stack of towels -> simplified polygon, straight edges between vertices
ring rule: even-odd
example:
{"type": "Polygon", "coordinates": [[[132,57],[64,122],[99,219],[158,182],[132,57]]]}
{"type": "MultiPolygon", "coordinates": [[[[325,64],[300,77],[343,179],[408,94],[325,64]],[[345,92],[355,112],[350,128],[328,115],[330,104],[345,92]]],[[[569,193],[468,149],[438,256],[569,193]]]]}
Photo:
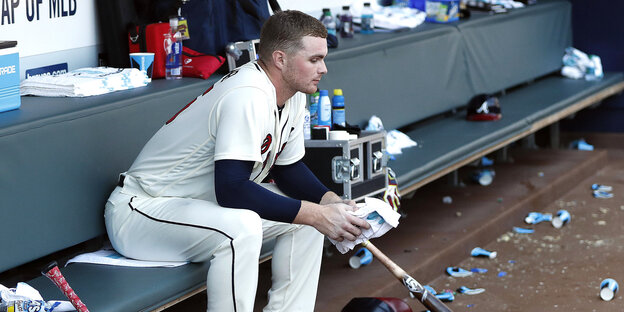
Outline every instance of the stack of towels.
{"type": "Polygon", "coordinates": [[[37,76],[31,77],[22,81],[20,87],[20,95],[30,95],[54,97],[83,97],[103,94],[121,90],[125,90],[145,86],[150,83],[151,79],[143,72],[135,68],[92,67],[74,70],[64,74],[53,76],[37,76]]]}

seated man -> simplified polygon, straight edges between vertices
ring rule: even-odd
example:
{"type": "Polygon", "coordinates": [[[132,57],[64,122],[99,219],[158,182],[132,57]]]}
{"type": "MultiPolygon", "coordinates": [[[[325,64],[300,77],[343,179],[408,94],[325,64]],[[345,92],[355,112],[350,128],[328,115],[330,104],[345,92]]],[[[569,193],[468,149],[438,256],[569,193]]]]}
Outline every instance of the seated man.
{"type": "Polygon", "coordinates": [[[323,60],[327,54],[326,29],[317,19],[297,11],[278,12],[267,20],[261,31],[258,61],[249,63],[232,71],[177,113],[150,139],[128,171],[121,175],[120,184],[112,193],[106,205],[105,216],[107,230],[114,248],[127,257],[146,260],[211,262],[207,278],[208,311],[252,311],[257,287],[258,260],[263,240],[276,239],[272,263],[272,285],[265,311],[313,311],[315,302],[322,253],[323,235],[339,241],[355,239],[368,224],[346,212],[357,208],[352,201],[345,201],[322,185],[301,161],[304,154],[303,125],[306,93],[314,93],[321,78],[327,71],[323,60]],[[276,184],[262,183],[270,173],[276,184]]]}

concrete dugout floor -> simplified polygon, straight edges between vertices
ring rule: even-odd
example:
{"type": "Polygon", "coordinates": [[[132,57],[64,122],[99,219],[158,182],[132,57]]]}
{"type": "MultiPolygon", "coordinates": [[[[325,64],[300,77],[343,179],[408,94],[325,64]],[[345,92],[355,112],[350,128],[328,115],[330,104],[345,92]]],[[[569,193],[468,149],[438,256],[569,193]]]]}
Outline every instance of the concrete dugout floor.
{"type": "MultiPolygon", "coordinates": [[[[372,242],[419,282],[433,286],[437,291],[454,290],[462,286],[485,289],[484,293],[473,295],[456,294],[454,301],[446,304],[454,311],[624,311],[624,303],[621,292],[609,303],[598,298],[600,280],[610,277],[624,284],[624,135],[585,135],[586,140],[598,149],[591,151],[510,148],[509,162],[495,162],[496,175],[493,183],[485,187],[471,183],[468,177],[474,168],[465,166],[458,173],[465,186],[451,187],[445,179],[438,180],[418,190],[411,199],[403,199],[402,210],[406,215],[398,227],[372,242]],[[572,216],[571,222],[558,230],[546,222],[529,226],[522,220],[531,211],[556,213],[558,209],[567,209],[572,216]],[[449,266],[458,266],[468,270],[475,267],[484,268],[489,272],[462,278],[449,277],[444,271],[449,266]],[[592,198],[590,186],[593,182],[613,186],[614,197],[610,199],[592,198]],[[470,250],[478,246],[498,252],[496,259],[470,257],[470,250]],[[511,230],[515,226],[535,229],[533,234],[517,234],[511,230]],[[442,203],[443,196],[452,196],[452,204],[442,203]]],[[[353,297],[378,296],[403,298],[415,312],[426,310],[420,303],[410,298],[402,285],[377,261],[354,271],[348,265],[349,253],[341,255],[332,245],[324,256],[315,311],[339,311],[353,297]]],[[[270,262],[261,265],[255,311],[262,311],[270,281],[270,262]]],[[[165,311],[201,311],[205,309],[205,295],[198,295],[165,311]]]]}

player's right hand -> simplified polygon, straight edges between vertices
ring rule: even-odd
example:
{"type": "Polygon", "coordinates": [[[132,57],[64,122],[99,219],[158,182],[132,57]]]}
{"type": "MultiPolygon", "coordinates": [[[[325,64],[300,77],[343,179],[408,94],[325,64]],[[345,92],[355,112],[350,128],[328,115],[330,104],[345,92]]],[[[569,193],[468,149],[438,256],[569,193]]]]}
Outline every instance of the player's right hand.
{"type": "Polygon", "coordinates": [[[371,227],[365,220],[355,217],[347,212],[354,209],[345,203],[331,203],[333,204],[321,205],[318,217],[314,226],[320,232],[332,239],[338,241],[348,240],[353,241],[361,234],[362,228],[367,229],[371,227]]]}

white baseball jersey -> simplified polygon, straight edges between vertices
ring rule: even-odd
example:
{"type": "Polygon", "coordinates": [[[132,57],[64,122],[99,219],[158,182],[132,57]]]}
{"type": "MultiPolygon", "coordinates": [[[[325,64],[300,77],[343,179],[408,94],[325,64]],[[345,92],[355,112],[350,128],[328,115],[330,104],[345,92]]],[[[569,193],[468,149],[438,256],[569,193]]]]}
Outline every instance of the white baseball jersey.
{"type": "Polygon", "coordinates": [[[297,93],[285,103],[280,117],[276,103],[276,91],[268,76],[256,62],[250,62],[229,73],[203,94],[195,99],[174,116],[150,139],[126,174],[134,177],[146,193],[154,197],[181,197],[216,201],[214,189],[214,161],[229,159],[255,162],[250,179],[259,184],[265,177],[273,165],[288,165],[300,160],[304,154],[303,126],[305,106],[305,94],[297,93]]]}

